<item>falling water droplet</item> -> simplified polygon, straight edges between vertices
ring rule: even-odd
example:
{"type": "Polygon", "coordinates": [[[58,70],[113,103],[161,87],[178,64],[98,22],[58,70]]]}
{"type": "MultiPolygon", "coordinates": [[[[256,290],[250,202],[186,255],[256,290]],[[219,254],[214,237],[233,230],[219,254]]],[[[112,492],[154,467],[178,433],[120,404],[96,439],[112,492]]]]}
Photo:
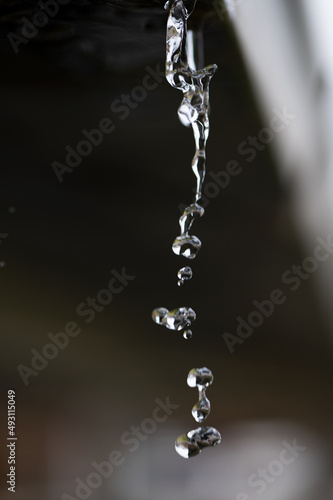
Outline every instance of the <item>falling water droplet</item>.
{"type": "Polygon", "coordinates": [[[185,208],[185,209],[182,215],[179,220],[179,224],[181,229],[181,235],[187,234],[191,227],[195,219],[199,218],[203,216],[205,212],[204,208],[202,207],[197,203],[193,203],[193,204],[185,208]]]}
{"type": "Polygon", "coordinates": [[[179,279],[178,284],[178,286],[182,286],[184,284],[185,280],[189,280],[192,279],[193,273],[191,267],[187,266],[182,268],[178,271],[177,275],[179,279]]]}
{"type": "Polygon", "coordinates": [[[193,335],[192,331],[191,330],[187,330],[183,333],[183,337],[187,340],[191,339],[193,335]]]}
{"type": "Polygon", "coordinates": [[[157,324],[165,326],[169,329],[179,331],[190,326],[192,321],[196,320],[196,315],[193,309],[188,307],[180,307],[180,308],[169,311],[165,308],[158,308],[153,310],[152,314],[152,318],[157,324]]]}
{"type": "Polygon", "coordinates": [[[193,406],[192,411],[193,418],[198,422],[200,423],[206,418],[207,418],[210,412],[211,408],[210,402],[208,398],[206,396],[205,389],[201,389],[200,391],[199,389],[199,401],[193,406]]]}
{"type": "Polygon", "coordinates": [[[191,370],[190,371],[187,378],[187,382],[188,386],[193,387],[198,387],[199,389],[210,386],[213,382],[214,378],[212,372],[208,368],[204,367],[200,368],[195,368],[191,370]]]}
{"type": "Polygon", "coordinates": [[[200,427],[178,437],[175,443],[175,448],[178,454],[184,458],[190,458],[197,455],[201,452],[203,448],[215,446],[221,443],[221,436],[219,432],[214,428],[205,426],[206,427],[200,427]]]}
{"type": "Polygon", "coordinates": [[[161,324],[163,319],[169,311],[167,310],[169,309],[161,308],[157,308],[153,310],[152,314],[152,318],[155,323],[160,325],[161,324]]]}
{"type": "Polygon", "coordinates": [[[16,212],[16,208],[14,206],[10,206],[12,207],[9,207],[8,211],[11,215],[12,214],[16,212]]]}
{"type": "Polygon", "coordinates": [[[172,310],[163,318],[162,322],[166,327],[170,329],[179,331],[191,325],[191,322],[196,319],[196,314],[192,308],[184,307],[180,307],[182,308],[172,310]]]}
{"type": "Polygon", "coordinates": [[[201,247],[201,242],[196,236],[184,235],[176,238],[173,243],[172,248],[173,252],[177,255],[181,255],[191,260],[195,258],[199,251],[201,247]]]}
{"type": "MultiPolygon", "coordinates": [[[[195,7],[197,0],[170,0],[164,4],[169,11],[167,26],[166,59],[166,78],[169,84],[183,93],[183,99],[178,110],[178,116],[183,125],[192,127],[195,144],[195,152],[192,162],[192,170],[196,177],[196,187],[195,202],[186,208],[179,220],[181,234],[173,242],[172,249],[174,253],[191,260],[195,258],[201,247],[201,242],[196,236],[188,235],[195,219],[204,216],[204,209],[199,205],[206,169],[206,145],[209,134],[209,84],[218,66],[213,65],[197,70],[193,49],[193,36],[187,39],[187,20],[195,7]],[[187,44],[190,49],[187,53],[187,44]]],[[[175,444],[176,452],[186,459],[199,454],[203,448],[218,445],[221,441],[221,434],[212,427],[200,427],[178,437],[175,444]]],[[[196,421],[201,422],[210,414],[210,403],[206,395],[206,388],[211,385],[214,379],[211,371],[207,367],[192,369],[188,375],[187,382],[190,387],[197,387],[199,392],[199,400],[192,409],[192,413],[196,421]]],[[[172,330],[181,330],[185,328],[183,336],[187,339],[192,337],[192,331],[187,329],[196,317],[195,312],[190,308],[183,308],[171,310],[161,308],[153,311],[153,318],[156,323],[161,324],[172,330]]],[[[178,285],[182,286],[186,279],[192,279],[192,269],[183,267],[178,273],[178,285]]]]}
{"type": "Polygon", "coordinates": [[[6,266],[6,262],[2,261],[0,261],[0,268],[4,268],[6,266]]]}

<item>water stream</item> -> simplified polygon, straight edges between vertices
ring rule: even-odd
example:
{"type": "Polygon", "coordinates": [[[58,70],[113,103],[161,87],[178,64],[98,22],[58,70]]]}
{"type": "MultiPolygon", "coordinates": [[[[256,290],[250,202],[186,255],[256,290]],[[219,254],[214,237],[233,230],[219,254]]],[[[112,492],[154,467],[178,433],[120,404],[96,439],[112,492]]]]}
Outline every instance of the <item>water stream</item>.
{"type": "MultiPolygon", "coordinates": [[[[192,127],[195,145],[195,152],[192,162],[192,169],[196,178],[196,194],[192,204],[186,207],[179,220],[180,230],[180,235],[175,238],[172,247],[173,252],[190,260],[196,257],[201,247],[201,241],[196,236],[189,234],[195,220],[204,215],[204,208],[200,205],[202,188],[206,170],[206,145],[209,134],[209,87],[210,81],[217,68],[215,64],[207,66],[202,69],[196,69],[193,31],[188,37],[187,26],[187,21],[194,9],[197,0],[170,0],[164,7],[169,10],[167,25],[166,54],[166,78],[170,85],[183,93],[183,99],[178,110],[178,117],[183,125],[192,127]]],[[[206,426],[200,427],[178,437],[175,444],[176,452],[184,458],[189,458],[199,454],[203,448],[218,445],[221,441],[221,435],[215,428],[206,426]]],[[[192,332],[189,328],[196,318],[196,314],[191,307],[181,307],[170,311],[163,307],[153,310],[152,317],[156,324],[164,326],[169,329],[177,331],[184,330],[183,336],[186,340],[192,338],[192,332]]],[[[192,409],[192,415],[196,421],[200,423],[209,415],[211,406],[206,394],[206,388],[213,383],[213,374],[207,367],[192,369],[188,375],[187,382],[190,387],[198,387],[199,399],[192,409]]],[[[182,286],[186,281],[191,279],[193,274],[191,267],[185,266],[178,271],[178,285],[182,286]]]]}

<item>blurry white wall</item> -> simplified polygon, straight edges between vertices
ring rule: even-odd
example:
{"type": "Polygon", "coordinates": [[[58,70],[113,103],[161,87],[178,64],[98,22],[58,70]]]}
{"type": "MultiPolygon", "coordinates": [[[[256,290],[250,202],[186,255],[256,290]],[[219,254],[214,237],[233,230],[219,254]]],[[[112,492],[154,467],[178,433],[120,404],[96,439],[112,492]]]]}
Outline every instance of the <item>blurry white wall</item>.
{"type": "MultiPolygon", "coordinates": [[[[332,21],[333,17],[333,2],[328,0],[227,0],[231,15],[263,118],[264,123],[269,123],[273,107],[284,108],[297,116],[288,127],[287,133],[277,134],[272,144],[276,156],[281,178],[293,206],[294,218],[304,244],[304,256],[311,255],[315,240],[319,235],[325,238],[333,234],[333,59],[332,51],[333,41],[332,21]]],[[[333,340],[333,263],[331,259],[315,273],[319,296],[333,340]]]]}

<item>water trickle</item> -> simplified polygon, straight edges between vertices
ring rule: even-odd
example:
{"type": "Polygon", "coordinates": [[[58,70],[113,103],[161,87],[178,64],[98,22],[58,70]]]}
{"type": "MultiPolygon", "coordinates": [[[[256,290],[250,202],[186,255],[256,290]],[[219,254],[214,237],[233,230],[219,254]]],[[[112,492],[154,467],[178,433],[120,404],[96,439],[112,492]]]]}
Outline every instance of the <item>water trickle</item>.
{"type": "Polygon", "coordinates": [[[192,127],[195,144],[195,152],[192,162],[192,169],[197,179],[195,202],[186,208],[179,221],[181,233],[174,241],[172,248],[174,253],[185,257],[191,260],[195,258],[201,247],[201,241],[195,236],[190,236],[188,232],[196,218],[203,216],[204,210],[198,203],[201,199],[201,192],[206,170],[206,145],[209,134],[209,83],[217,68],[217,65],[210,65],[202,69],[197,70],[195,66],[194,50],[190,50],[191,67],[188,60],[187,46],[193,47],[193,35],[190,39],[191,43],[187,44],[187,20],[195,6],[197,0],[175,0],[168,3],[169,13],[167,28],[166,59],[166,78],[170,85],[183,92],[183,99],[178,110],[178,116],[182,124],[192,127]]]}
{"type": "Polygon", "coordinates": [[[191,339],[193,335],[192,331],[191,330],[187,330],[183,333],[183,337],[187,340],[191,339]]]}
{"type": "Polygon", "coordinates": [[[159,308],[155,309],[152,313],[152,318],[157,324],[165,326],[169,329],[179,331],[190,326],[192,321],[196,320],[196,314],[192,308],[186,307],[182,307],[169,311],[164,308],[159,308]]]}
{"type": "Polygon", "coordinates": [[[215,446],[221,443],[221,436],[219,432],[214,428],[205,426],[206,427],[200,427],[178,437],[175,443],[175,448],[178,454],[184,458],[190,458],[197,455],[201,452],[203,448],[215,446]]]}
{"type": "MultiPolygon", "coordinates": [[[[178,110],[178,117],[183,125],[192,127],[195,145],[195,153],[192,160],[192,169],[196,177],[196,192],[194,201],[191,205],[187,206],[179,220],[180,234],[173,242],[172,249],[174,253],[191,260],[195,258],[201,247],[201,242],[196,236],[188,234],[194,221],[204,215],[204,208],[200,205],[202,188],[206,170],[206,145],[209,134],[209,84],[217,68],[214,64],[197,70],[194,46],[195,33],[191,31],[187,34],[187,21],[196,5],[196,0],[168,0],[165,5],[169,12],[167,27],[166,56],[166,78],[170,85],[183,93],[183,99],[178,110]]],[[[221,434],[212,427],[200,427],[178,437],[175,444],[176,452],[186,459],[199,454],[203,448],[215,446],[221,442],[221,434]]],[[[210,414],[210,402],[206,396],[206,388],[212,384],[214,378],[212,373],[207,367],[192,369],[188,375],[187,382],[190,387],[197,387],[199,392],[199,401],[193,406],[192,415],[197,422],[201,422],[210,414]]],[[[182,307],[171,311],[164,308],[155,309],[152,314],[153,320],[158,324],[177,331],[184,329],[183,337],[189,340],[192,336],[192,331],[188,328],[197,317],[192,308],[182,307]]],[[[189,266],[181,268],[178,272],[178,285],[182,286],[185,281],[192,278],[192,270],[189,266]]]]}
{"type": "Polygon", "coordinates": [[[208,116],[209,108],[209,84],[218,66],[214,64],[198,70],[189,66],[186,46],[187,44],[187,20],[195,6],[195,1],[174,0],[170,7],[167,28],[166,73],[166,78],[170,85],[183,92],[183,99],[178,111],[178,115],[182,123],[188,126],[191,125],[193,130],[196,150],[192,162],[192,168],[197,180],[197,186],[195,200],[197,203],[201,198],[201,192],[206,170],[205,163],[205,157],[206,144],[209,134],[209,120],[208,116]]]}
{"type": "Polygon", "coordinates": [[[192,279],[193,275],[193,273],[191,267],[187,266],[185,267],[184,267],[179,270],[177,275],[179,279],[178,284],[178,286],[183,286],[186,280],[188,280],[192,279]]]}

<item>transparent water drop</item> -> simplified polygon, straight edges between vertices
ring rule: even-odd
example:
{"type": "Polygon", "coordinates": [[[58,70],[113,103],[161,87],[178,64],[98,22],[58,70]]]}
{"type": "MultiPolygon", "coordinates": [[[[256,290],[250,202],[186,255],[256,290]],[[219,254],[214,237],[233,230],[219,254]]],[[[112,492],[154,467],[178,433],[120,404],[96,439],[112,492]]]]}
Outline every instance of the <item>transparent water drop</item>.
{"type": "Polygon", "coordinates": [[[4,268],[6,266],[6,262],[4,261],[0,261],[0,268],[4,268]]]}
{"type": "Polygon", "coordinates": [[[204,367],[200,368],[193,368],[189,373],[187,378],[187,382],[188,386],[193,387],[198,387],[199,389],[210,386],[213,382],[214,378],[212,372],[208,368],[204,367]]]}
{"type": "Polygon", "coordinates": [[[193,406],[192,411],[192,415],[195,420],[200,423],[205,419],[207,418],[210,412],[211,408],[210,402],[208,398],[206,397],[205,390],[202,390],[200,395],[199,396],[199,401],[193,406]]]}
{"type": "Polygon", "coordinates": [[[205,426],[206,427],[200,427],[178,437],[175,443],[175,448],[178,454],[184,458],[190,458],[197,455],[201,452],[203,448],[216,446],[221,443],[221,436],[219,432],[214,428],[205,426]]]}
{"type": "Polygon", "coordinates": [[[190,229],[195,219],[199,218],[203,216],[205,212],[204,208],[202,207],[197,203],[194,203],[187,207],[186,207],[182,215],[179,220],[179,224],[181,229],[181,235],[186,235],[190,229]]]}
{"type": "Polygon", "coordinates": [[[155,323],[159,325],[162,325],[172,330],[179,331],[190,326],[192,321],[196,320],[196,315],[193,309],[188,307],[182,307],[170,311],[165,308],[158,308],[153,310],[152,314],[152,318],[155,323]]]}
{"type": "Polygon", "coordinates": [[[184,307],[180,307],[182,308],[175,309],[169,312],[165,316],[162,321],[162,324],[166,326],[169,329],[179,331],[190,326],[192,321],[196,320],[196,314],[192,308],[184,307]]]}
{"type": "Polygon", "coordinates": [[[153,310],[152,314],[152,318],[155,323],[160,325],[161,324],[163,319],[169,311],[165,308],[157,308],[153,310]]]}
{"type": "Polygon", "coordinates": [[[183,286],[185,280],[189,280],[192,279],[193,275],[193,273],[191,267],[187,266],[182,268],[178,271],[177,275],[179,279],[178,284],[178,286],[183,286]]]}
{"type": "Polygon", "coordinates": [[[14,206],[10,206],[12,207],[9,207],[8,211],[11,215],[12,214],[16,212],[16,208],[14,206]]]}
{"type": "Polygon", "coordinates": [[[185,236],[180,236],[175,239],[172,248],[173,252],[177,255],[181,255],[191,260],[195,258],[199,251],[201,247],[201,241],[197,237],[188,235],[183,235],[185,236]]]}
{"type": "Polygon", "coordinates": [[[191,339],[193,335],[192,331],[191,330],[187,330],[183,333],[183,337],[187,340],[191,339]]]}

